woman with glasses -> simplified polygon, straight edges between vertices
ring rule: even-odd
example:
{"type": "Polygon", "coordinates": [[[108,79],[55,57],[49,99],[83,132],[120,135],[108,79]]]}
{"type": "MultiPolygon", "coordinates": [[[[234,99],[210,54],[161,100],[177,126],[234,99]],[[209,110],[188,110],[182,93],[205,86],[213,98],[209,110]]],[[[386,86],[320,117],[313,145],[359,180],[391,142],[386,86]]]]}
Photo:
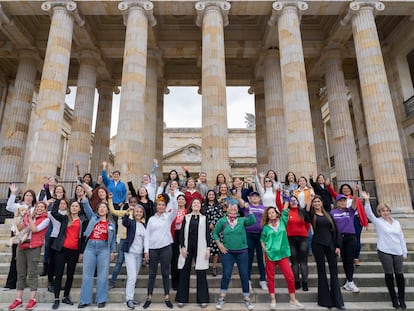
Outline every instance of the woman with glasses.
{"type": "Polygon", "coordinates": [[[276,192],[281,189],[279,188],[275,189],[273,181],[268,177],[265,177],[264,173],[260,172],[258,178],[257,174],[257,170],[255,168],[252,173],[255,177],[255,179],[258,191],[262,200],[262,203],[264,207],[275,206],[276,204],[276,192]],[[264,180],[264,185],[263,188],[260,182],[259,178],[260,176],[260,178],[264,180]]]}

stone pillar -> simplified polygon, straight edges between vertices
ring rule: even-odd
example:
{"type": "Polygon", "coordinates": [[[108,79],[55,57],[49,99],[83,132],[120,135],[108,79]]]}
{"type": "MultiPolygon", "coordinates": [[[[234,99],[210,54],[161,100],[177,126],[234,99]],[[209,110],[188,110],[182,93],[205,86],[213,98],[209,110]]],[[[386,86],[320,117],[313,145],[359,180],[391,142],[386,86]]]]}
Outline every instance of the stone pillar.
{"type": "MultiPolygon", "coordinates": [[[[2,138],[0,142],[1,149],[0,154],[0,182],[22,182],[22,170],[30,121],[33,94],[35,89],[35,84],[39,59],[36,53],[32,50],[21,50],[18,52],[19,60],[14,86],[14,95],[10,104],[5,105],[5,114],[2,124],[0,137],[2,138]]],[[[8,192],[1,191],[3,194],[8,192]]]]}
{"type": "Polygon", "coordinates": [[[97,73],[96,62],[97,57],[95,52],[90,50],[84,50],[79,52],[79,69],[75,105],[73,114],[71,132],[68,144],[68,155],[66,163],[65,180],[74,180],[76,177],[76,163],[80,163],[80,172],[85,173],[89,171],[90,150],[91,140],[92,121],[97,73]]]}
{"type": "Polygon", "coordinates": [[[156,123],[156,146],[155,157],[158,161],[157,180],[162,180],[163,164],[163,157],[164,153],[163,149],[164,135],[164,94],[169,94],[169,91],[166,85],[166,81],[160,78],[157,85],[157,100],[156,123]]]}
{"type": "Polygon", "coordinates": [[[257,171],[260,172],[265,171],[269,168],[268,161],[268,150],[266,147],[267,143],[266,128],[266,118],[265,105],[264,82],[262,81],[257,81],[254,85],[252,92],[254,91],[255,97],[255,105],[256,127],[256,149],[257,171]]]}
{"type": "Polygon", "coordinates": [[[311,113],[315,146],[316,157],[317,167],[317,174],[321,173],[325,175],[325,176],[329,176],[329,159],[327,151],[327,142],[325,136],[324,124],[322,116],[320,98],[319,93],[321,84],[317,80],[308,82],[311,113]]]}
{"type": "Polygon", "coordinates": [[[143,170],[140,174],[149,173],[152,167],[153,161],[156,155],[156,145],[157,123],[157,96],[158,86],[159,66],[161,59],[160,53],[156,50],[148,50],[147,68],[146,85],[145,106],[144,111],[145,109],[144,148],[145,152],[142,154],[143,170]]]}
{"type": "Polygon", "coordinates": [[[224,26],[228,25],[227,15],[231,5],[225,1],[205,1],[196,3],[196,9],[198,14],[197,23],[202,29],[202,163],[201,170],[207,173],[209,180],[212,180],[218,172],[223,172],[229,179],[230,171],[228,152],[228,137],[227,120],[226,97],[226,80],[225,61],[224,38],[224,26]]]}
{"type": "Polygon", "coordinates": [[[128,170],[131,174],[131,178],[136,179],[143,171],[143,165],[142,158],[136,155],[144,153],[144,144],[145,122],[144,113],[146,85],[147,63],[148,25],[154,26],[156,22],[152,14],[153,4],[148,1],[124,1],[119,3],[118,8],[123,12],[126,29],[125,44],[122,77],[122,88],[121,92],[119,121],[117,135],[117,142],[115,168],[121,170],[122,175],[125,175],[128,170]]]}
{"type": "Polygon", "coordinates": [[[348,80],[347,84],[349,88],[352,100],[352,104],[354,119],[356,126],[356,136],[358,140],[359,152],[359,161],[362,167],[363,179],[366,180],[373,180],[374,178],[372,163],[367,134],[365,118],[364,117],[364,113],[362,109],[362,104],[359,91],[358,80],[354,79],[355,80],[348,80]]]}
{"type": "Polygon", "coordinates": [[[264,72],[265,106],[266,122],[265,120],[267,141],[266,145],[262,145],[262,147],[267,145],[268,163],[268,169],[272,169],[276,171],[279,176],[283,176],[289,171],[288,164],[288,158],[286,155],[286,145],[287,147],[286,131],[283,100],[282,93],[282,88],[280,64],[279,53],[277,49],[272,49],[265,52],[263,68],[264,72]]]}
{"type": "Polygon", "coordinates": [[[36,118],[33,126],[35,131],[34,136],[33,145],[28,163],[27,187],[32,188],[39,189],[42,184],[44,175],[55,175],[59,160],[59,155],[61,140],[61,130],[63,122],[63,116],[70,60],[74,20],[76,13],[76,3],[71,1],[50,1],[42,4],[43,11],[51,11],[52,18],[45,57],[36,110],[36,118]]]}
{"type": "Polygon", "coordinates": [[[286,154],[289,170],[293,171],[297,175],[303,175],[307,176],[311,173],[316,171],[316,159],[311,116],[306,78],[304,57],[301,38],[299,13],[298,10],[306,10],[308,6],[307,3],[300,1],[282,1],[273,2],[273,10],[272,17],[269,22],[272,23],[277,19],[281,71],[284,107],[285,121],[287,132],[286,140],[287,138],[286,154]]]}
{"type": "Polygon", "coordinates": [[[342,61],[341,50],[337,48],[326,49],[324,55],[325,75],[325,79],[327,90],[327,95],[331,125],[333,146],[332,147],[335,160],[335,168],[338,184],[349,183],[360,179],[359,175],[358,162],[350,112],[344,75],[342,68],[342,61]]]}
{"type": "Polygon", "coordinates": [[[375,21],[374,10],[384,10],[384,5],[378,1],[366,2],[355,1],[350,4],[350,8],[353,13],[352,20],[352,28],[358,68],[368,136],[378,197],[379,201],[389,204],[393,207],[393,212],[412,212],[410,195],[408,188],[407,179],[397,127],[382,54],[375,21]]]}
{"type": "Polygon", "coordinates": [[[110,138],[112,107],[114,84],[110,81],[100,81],[97,85],[97,89],[99,94],[98,107],[95,130],[90,172],[95,180],[100,174],[102,166],[101,165],[102,161],[109,161],[110,138]]]}

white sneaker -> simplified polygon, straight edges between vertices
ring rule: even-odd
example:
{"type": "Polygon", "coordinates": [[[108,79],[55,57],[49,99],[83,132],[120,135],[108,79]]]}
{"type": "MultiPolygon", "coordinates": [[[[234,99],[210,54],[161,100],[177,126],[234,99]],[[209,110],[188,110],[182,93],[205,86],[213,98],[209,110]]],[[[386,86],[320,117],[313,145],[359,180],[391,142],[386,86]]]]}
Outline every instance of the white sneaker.
{"type": "Polygon", "coordinates": [[[260,281],[260,283],[259,283],[262,289],[262,290],[266,290],[267,292],[268,288],[267,283],[266,281],[260,281]]]}
{"type": "Polygon", "coordinates": [[[219,298],[216,304],[216,309],[218,310],[222,310],[225,302],[223,298],[219,298]]]}
{"type": "Polygon", "coordinates": [[[271,304],[270,302],[270,310],[276,310],[277,309],[277,305],[276,302],[272,302],[271,304]]]}
{"type": "Polygon", "coordinates": [[[349,282],[347,280],[346,283],[341,287],[346,290],[347,290],[347,287],[349,282]]]}
{"type": "Polygon", "coordinates": [[[246,306],[248,310],[253,310],[254,308],[254,307],[250,299],[245,299],[244,301],[244,305],[246,306]]]}
{"type": "Polygon", "coordinates": [[[300,309],[304,309],[304,305],[302,304],[297,300],[293,301],[289,301],[291,302],[289,303],[291,308],[300,309]]]}
{"type": "Polygon", "coordinates": [[[353,282],[348,282],[344,285],[344,289],[348,291],[350,291],[354,293],[359,293],[360,291],[360,289],[356,286],[354,282],[352,281],[353,282]]]}

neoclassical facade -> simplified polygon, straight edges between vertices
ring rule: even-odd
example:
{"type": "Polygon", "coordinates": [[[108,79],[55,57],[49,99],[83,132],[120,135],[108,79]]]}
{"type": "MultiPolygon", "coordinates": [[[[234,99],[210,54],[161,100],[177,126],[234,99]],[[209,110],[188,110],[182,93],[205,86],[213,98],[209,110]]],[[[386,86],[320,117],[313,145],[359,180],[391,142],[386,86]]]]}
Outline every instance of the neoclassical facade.
{"type": "Polygon", "coordinates": [[[282,175],[290,169],[300,176],[330,171],[326,145],[327,133],[330,156],[335,164],[335,175],[338,180],[374,179],[379,200],[390,203],[396,211],[403,213],[411,211],[411,199],[407,180],[414,156],[413,78],[414,66],[414,1],[383,0],[306,1],[288,0],[193,0],[52,1],[0,1],[0,60],[1,126],[0,183],[16,180],[24,181],[27,187],[38,189],[45,175],[54,175],[61,160],[61,137],[64,120],[65,94],[69,86],[77,86],[77,92],[62,178],[73,178],[75,163],[80,162],[82,172],[90,171],[97,175],[101,161],[109,156],[109,133],[113,92],[121,89],[120,110],[114,165],[123,172],[131,172],[134,180],[151,167],[152,158],[163,158],[163,98],[169,86],[199,86],[202,99],[201,158],[201,169],[213,177],[219,171],[230,175],[229,139],[226,116],[226,86],[249,86],[255,97],[257,166],[261,168],[274,168],[282,175]],[[91,151],[92,110],[95,87],[99,93],[98,117],[91,151]],[[321,104],[327,105],[329,112],[329,127],[324,126],[321,104]]]}

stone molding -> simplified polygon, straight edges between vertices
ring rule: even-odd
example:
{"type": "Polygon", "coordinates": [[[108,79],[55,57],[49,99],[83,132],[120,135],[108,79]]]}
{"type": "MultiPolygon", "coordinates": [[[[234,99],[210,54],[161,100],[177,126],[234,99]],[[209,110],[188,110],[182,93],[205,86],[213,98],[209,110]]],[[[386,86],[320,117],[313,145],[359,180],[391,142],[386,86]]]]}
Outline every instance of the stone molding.
{"type": "Polygon", "coordinates": [[[229,24],[228,15],[229,12],[231,8],[231,4],[225,0],[203,0],[201,1],[200,1],[195,4],[195,8],[197,12],[196,25],[200,27],[201,27],[204,15],[208,8],[214,8],[219,9],[222,15],[223,19],[223,25],[224,27],[228,25],[229,24]]]}
{"type": "Polygon", "coordinates": [[[149,26],[154,27],[157,23],[157,22],[154,16],[153,11],[154,6],[152,2],[151,1],[139,0],[124,0],[118,4],[118,8],[122,13],[124,16],[124,24],[126,27],[127,23],[127,19],[129,12],[130,8],[138,8],[142,9],[148,20],[149,26]]]}
{"type": "Polygon", "coordinates": [[[52,15],[55,7],[56,8],[64,8],[71,14],[74,19],[75,23],[79,26],[84,26],[85,22],[85,21],[80,14],[77,8],[77,4],[73,1],[69,0],[62,0],[58,1],[47,1],[43,3],[42,2],[41,9],[44,11],[49,12],[52,17],[52,15]]]}
{"type": "Polygon", "coordinates": [[[282,14],[284,9],[290,7],[291,7],[295,8],[298,14],[299,18],[301,18],[301,12],[303,12],[307,10],[309,6],[306,2],[302,1],[294,0],[278,0],[272,4],[272,14],[268,22],[269,27],[270,26],[274,26],[276,24],[278,17],[282,14]]]}

